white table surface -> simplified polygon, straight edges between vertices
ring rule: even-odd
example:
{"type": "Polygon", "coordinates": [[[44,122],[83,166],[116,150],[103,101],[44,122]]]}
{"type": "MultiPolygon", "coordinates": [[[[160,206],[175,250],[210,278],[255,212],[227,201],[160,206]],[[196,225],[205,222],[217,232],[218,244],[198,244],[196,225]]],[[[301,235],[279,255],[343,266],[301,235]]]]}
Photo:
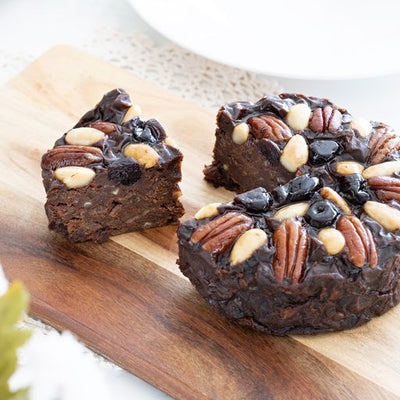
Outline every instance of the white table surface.
{"type": "MultiPolygon", "coordinates": [[[[142,31],[158,43],[168,42],[145,23],[125,0],[0,0],[0,67],[0,84],[5,82],[20,71],[24,66],[24,60],[37,57],[52,46],[60,44],[68,44],[80,47],[96,34],[102,27],[115,28],[122,32],[142,31]]],[[[371,119],[380,120],[400,129],[400,75],[370,79],[337,81],[314,81],[277,78],[278,82],[287,91],[295,91],[329,98],[338,104],[347,106],[353,114],[362,115],[371,119]]],[[[163,399],[167,396],[129,373],[124,373],[117,378],[110,370],[110,379],[115,379],[115,385],[118,389],[115,399],[133,398],[148,399],[163,399]]]]}

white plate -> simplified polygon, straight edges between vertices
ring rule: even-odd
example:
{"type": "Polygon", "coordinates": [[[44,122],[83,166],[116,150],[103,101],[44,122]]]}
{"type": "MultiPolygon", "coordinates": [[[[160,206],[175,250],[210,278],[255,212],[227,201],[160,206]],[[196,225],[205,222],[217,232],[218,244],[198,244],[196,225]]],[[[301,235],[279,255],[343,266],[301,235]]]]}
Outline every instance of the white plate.
{"type": "Polygon", "coordinates": [[[339,79],[360,78],[390,74],[400,72],[400,0],[280,0],[266,1],[246,0],[129,0],[141,17],[156,30],[171,40],[192,51],[214,60],[234,66],[271,75],[307,79],[339,79]]]}

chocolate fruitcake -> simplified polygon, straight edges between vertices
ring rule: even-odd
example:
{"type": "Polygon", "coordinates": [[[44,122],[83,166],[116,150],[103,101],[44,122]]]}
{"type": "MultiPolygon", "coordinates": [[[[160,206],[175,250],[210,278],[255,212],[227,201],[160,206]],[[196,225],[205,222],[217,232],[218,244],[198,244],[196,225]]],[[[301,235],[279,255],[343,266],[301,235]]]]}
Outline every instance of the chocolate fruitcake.
{"type": "Polygon", "coordinates": [[[178,230],[180,268],[208,303],[236,322],[272,334],[308,334],[346,329],[360,325],[385,312],[400,301],[400,138],[388,125],[352,117],[346,110],[337,107],[327,100],[299,95],[285,95],[266,97],[257,103],[234,103],[220,109],[214,165],[206,170],[213,182],[239,191],[256,185],[262,186],[237,195],[229,204],[212,203],[201,208],[192,220],[182,223],[178,230]],[[241,144],[237,143],[235,127],[245,123],[249,128],[240,128],[241,144]]]}
{"type": "Polygon", "coordinates": [[[359,117],[354,118],[345,109],[336,106],[328,100],[296,94],[285,94],[264,97],[255,103],[245,102],[236,102],[225,105],[218,111],[213,163],[204,169],[205,179],[217,186],[223,186],[227,189],[242,192],[261,187],[271,190],[278,185],[284,184],[297,175],[326,164],[336,160],[352,160],[368,165],[378,164],[390,156],[394,157],[399,148],[398,137],[391,128],[384,124],[376,122],[371,122],[359,117]],[[379,141],[383,133],[389,134],[379,141]],[[385,148],[381,148],[386,140],[385,148]]]}
{"type": "Polygon", "coordinates": [[[113,235],[176,223],[184,211],[179,199],[181,194],[178,183],[181,179],[181,168],[182,154],[167,135],[159,122],[154,119],[144,121],[139,116],[139,107],[133,104],[128,94],[123,89],[115,89],[106,94],[93,110],[88,111],[73,128],[64,134],[42,158],[42,177],[47,196],[45,210],[49,220],[49,228],[61,233],[73,242],[89,241],[103,242],[113,235]]]}

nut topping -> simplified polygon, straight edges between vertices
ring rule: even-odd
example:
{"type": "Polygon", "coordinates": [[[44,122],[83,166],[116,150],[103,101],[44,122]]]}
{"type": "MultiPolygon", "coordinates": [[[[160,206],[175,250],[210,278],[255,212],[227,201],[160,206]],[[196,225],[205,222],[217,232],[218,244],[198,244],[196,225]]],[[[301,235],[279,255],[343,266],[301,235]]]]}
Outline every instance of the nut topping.
{"type": "Polygon", "coordinates": [[[292,137],[292,133],[288,126],[284,122],[278,118],[274,116],[270,115],[259,115],[261,116],[253,117],[249,118],[248,123],[251,127],[252,135],[258,139],[263,138],[269,139],[275,142],[285,141],[292,137]]]}
{"type": "Polygon", "coordinates": [[[84,167],[74,166],[69,166],[65,167],[57,168],[54,172],[55,178],[64,183],[66,187],[70,189],[83,187],[89,184],[95,177],[95,173],[92,169],[84,167]]]}
{"type": "Polygon", "coordinates": [[[368,216],[369,216],[389,231],[400,229],[400,210],[385,204],[373,201],[367,201],[364,205],[364,209],[368,216]]]}
{"type": "Polygon", "coordinates": [[[71,145],[77,145],[90,146],[104,139],[105,135],[104,132],[100,131],[100,130],[88,127],[81,127],[79,128],[75,128],[71,130],[66,134],[65,138],[65,142],[71,145]]]}
{"type": "Polygon", "coordinates": [[[342,115],[339,110],[335,109],[328,105],[323,108],[318,108],[313,111],[309,125],[309,127],[312,131],[320,133],[325,132],[336,132],[341,125],[342,119],[342,115]]]}
{"type": "Polygon", "coordinates": [[[89,124],[88,127],[93,128],[97,130],[101,131],[108,135],[114,134],[118,132],[118,127],[116,124],[109,122],[100,121],[96,121],[89,124]]]}
{"type": "Polygon", "coordinates": [[[176,149],[178,149],[178,145],[176,141],[172,138],[168,136],[168,137],[165,138],[165,144],[176,149]]]}
{"type": "Polygon", "coordinates": [[[372,126],[370,122],[364,118],[360,117],[355,117],[351,123],[350,126],[353,130],[357,130],[360,136],[364,138],[368,136],[369,136],[372,131],[372,126]]]}
{"type": "Polygon", "coordinates": [[[395,153],[400,150],[400,137],[393,132],[384,129],[383,133],[380,131],[375,132],[371,137],[368,144],[369,152],[368,160],[370,164],[375,164],[380,163],[385,160],[389,156],[395,153]]]}
{"type": "Polygon", "coordinates": [[[336,172],[342,175],[360,174],[364,170],[364,166],[361,164],[357,162],[351,161],[341,161],[336,164],[335,168],[336,172]]]}
{"type": "Polygon", "coordinates": [[[246,142],[247,141],[250,129],[247,123],[240,123],[234,127],[232,134],[232,139],[234,143],[240,145],[246,142]]]}
{"type": "Polygon", "coordinates": [[[137,160],[140,165],[146,169],[152,168],[157,164],[159,160],[159,156],[157,152],[150,146],[146,144],[138,144],[130,144],[125,147],[124,152],[125,157],[132,157],[137,160]]]}
{"type": "Polygon", "coordinates": [[[266,243],[267,239],[267,234],[263,230],[256,228],[247,231],[241,235],[234,245],[231,252],[230,256],[230,260],[231,266],[241,263],[250,258],[254,252],[266,243]]]}
{"type": "Polygon", "coordinates": [[[197,228],[190,239],[194,243],[200,242],[203,249],[213,254],[219,254],[223,252],[234,242],[236,238],[249,229],[250,229],[253,223],[252,219],[242,213],[236,212],[230,212],[220,216],[197,228]]]}
{"type": "Polygon", "coordinates": [[[377,176],[387,176],[400,172],[400,161],[389,161],[382,163],[373,165],[368,168],[365,169],[362,174],[365,179],[368,179],[377,176]]]}
{"type": "Polygon", "coordinates": [[[320,230],[318,234],[318,239],[323,243],[326,250],[329,255],[335,255],[341,252],[345,245],[345,239],[343,235],[340,231],[333,228],[325,228],[320,230]]]}
{"type": "Polygon", "coordinates": [[[218,214],[218,207],[222,204],[220,203],[211,203],[209,204],[204,206],[197,211],[194,217],[197,220],[199,220],[207,218],[212,217],[218,214]]]}
{"type": "Polygon", "coordinates": [[[291,220],[287,220],[280,225],[274,232],[273,238],[276,250],[273,266],[275,277],[278,282],[282,282],[286,279],[291,280],[292,285],[296,285],[301,279],[304,271],[308,245],[308,239],[306,231],[298,221],[291,220]]]}
{"type": "Polygon", "coordinates": [[[308,105],[303,103],[300,103],[295,105],[290,108],[286,117],[286,121],[289,126],[294,130],[299,131],[306,129],[308,125],[311,113],[311,110],[308,105]]]}
{"type": "Polygon", "coordinates": [[[138,105],[132,105],[127,111],[122,121],[122,123],[126,122],[137,117],[141,115],[142,113],[141,107],[138,105]]]}
{"type": "Polygon", "coordinates": [[[183,196],[183,192],[179,189],[178,189],[172,193],[172,196],[173,200],[177,200],[181,197],[183,196]]]}
{"type": "Polygon", "coordinates": [[[280,160],[281,164],[290,172],[296,172],[299,167],[307,163],[309,155],[309,150],[306,142],[303,136],[297,134],[292,137],[288,142],[283,150],[280,160]]]}
{"type": "Polygon", "coordinates": [[[400,179],[395,177],[387,176],[376,176],[368,179],[368,184],[375,192],[377,196],[380,200],[385,201],[395,200],[400,202],[400,179]]]}
{"type": "Polygon", "coordinates": [[[341,211],[345,214],[349,214],[348,215],[352,213],[350,208],[345,200],[334,190],[329,187],[323,187],[320,191],[322,197],[331,201],[338,206],[341,211]]]}
{"type": "Polygon", "coordinates": [[[353,216],[347,216],[347,215],[340,218],[337,224],[337,228],[343,235],[345,239],[347,251],[351,262],[357,267],[361,268],[368,263],[371,268],[377,265],[377,253],[376,246],[371,233],[369,229],[363,225],[357,217],[353,216]]]}
{"type": "Polygon", "coordinates": [[[65,145],[56,147],[46,153],[42,158],[42,168],[54,170],[61,167],[72,166],[88,166],[102,162],[103,158],[101,150],[94,147],[65,145]]]}
{"type": "Polygon", "coordinates": [[[306,214],[309,208],[309,204],[305,202],[300,202],[302,203],[295,203],[280,209],[274,214],[273,218],[280,219],[288,219],[303,216],[306,214]]]}

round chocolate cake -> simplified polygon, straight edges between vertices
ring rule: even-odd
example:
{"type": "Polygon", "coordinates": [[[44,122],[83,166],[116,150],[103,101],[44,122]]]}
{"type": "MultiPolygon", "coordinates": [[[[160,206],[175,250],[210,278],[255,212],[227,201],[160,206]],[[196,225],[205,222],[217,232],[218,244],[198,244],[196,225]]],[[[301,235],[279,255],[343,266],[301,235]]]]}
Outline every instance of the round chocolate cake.
{"type": "Polygon", "coordinates": [[[352,117],[346,110],[337,107],[327,100],[299,95],[283,94],[262,99],[256,103],[234,103],[223,107],[224,119],[228,109],[234,117],[230,130],[226,124],[223,138],[218,127],[216,148],[223,146],[231,158],[215,161],[212,173],[216,183],[235,189],[254,189],[236,196],[233,201],[225,204],[213,203],[199,209],[194,219],[181,224],[178,232],[180,269],[191,281],[207,302],[236,322],[273,334],[306,334],[347,329],[365,323],[375,316],[381,315],[400,301],[400,243],[399,239],[400,219],[400,137],[387,125],[352,117]],[[265,176],[269,178],[262,187],[257,187],[265,176]],[[272,184],[283,180],[285,184],[271,188],[272,184]],[[247,148],[252,154],[251,158],[246,154],[247,148]]]}

